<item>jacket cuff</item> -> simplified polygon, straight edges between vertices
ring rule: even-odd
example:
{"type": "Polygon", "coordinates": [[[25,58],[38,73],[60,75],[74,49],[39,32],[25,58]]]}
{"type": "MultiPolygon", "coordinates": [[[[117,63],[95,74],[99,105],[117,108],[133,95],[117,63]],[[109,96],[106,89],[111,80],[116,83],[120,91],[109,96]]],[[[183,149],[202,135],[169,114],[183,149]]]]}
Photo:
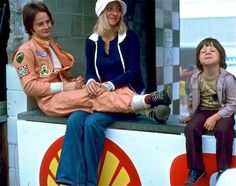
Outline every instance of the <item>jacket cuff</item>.
{"type": "Polygon", "coordinates": [[[93,79],[89,79],[86,84],[87,85],[92,81],[97,82],[93,79]]]}
{"type": "Polygon", "coordinates": [[[50,83],[50,92],[51,94],[55,94],[63,91],[63,82],[53,82],[55,83],[50,83]]]}

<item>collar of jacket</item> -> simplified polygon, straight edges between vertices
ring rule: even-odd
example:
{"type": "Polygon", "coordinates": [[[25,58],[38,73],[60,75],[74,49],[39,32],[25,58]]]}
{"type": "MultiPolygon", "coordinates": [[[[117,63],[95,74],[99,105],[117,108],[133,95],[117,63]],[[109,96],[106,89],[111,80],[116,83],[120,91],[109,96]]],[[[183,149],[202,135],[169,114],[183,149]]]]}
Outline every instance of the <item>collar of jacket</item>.
{"type": "MultiPolygon", "coordinates": [[[[95,32],[96,33],[94,33],[88,38],[91,40],[95,42],[99,41],[98,40],[99,34],[95,32]]],[[[122,34],[118,34],[118,44],[119,44],[124,40],[126,36],[126,32],[122,34]]]]}
{"type": "MultiPolygon", "coordinates": [[[[99,80],[101,81],[101,79],[97,66],[97,43],[99,35],[99,34],[95,32],[96,33],[94,33],[88,38],[93,41],[94,41],[96,46],[95,51],[94,63],[95,67],[96,74],[99,80]]],[[[121,60],[121,62],[123,67],[124,73],[125,71],[125,65],[123,57],[121,51],[120,46],[119,44],[124,40],[126,36],[126,32],[123,34],[118,34],[118,45],[117,45],[119,53],[121,60]]]]}
{"type": "Polygon", "coordinates": [[[31,39],[35,42],[47,52],[49,52],[49,45],[51,45],[51,46],[57,55],[62,65],[65,70],[70,68],[72,67],[74,63],[74,59],[72,55],[68,53],[62,52],[60,50],[60,46],[51,39],[47,40],[45,40],[38,38],[34,36],[32,36],[31,39]]]}
{"type": "Polygon", "coordinates": [[[32,39],[36,42],[41,46],[46,47],[44,48],[48,48],[49,45],[51,41],[51,39],[49,40],[43,40],[34,36],[32,36],[32,39]]]}

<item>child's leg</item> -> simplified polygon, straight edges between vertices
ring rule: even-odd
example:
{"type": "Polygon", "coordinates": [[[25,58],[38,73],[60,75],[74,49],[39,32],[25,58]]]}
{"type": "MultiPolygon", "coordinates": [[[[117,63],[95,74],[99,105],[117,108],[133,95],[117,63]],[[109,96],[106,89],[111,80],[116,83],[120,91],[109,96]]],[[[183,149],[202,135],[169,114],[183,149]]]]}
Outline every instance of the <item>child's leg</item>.
{"type": "Polygon", "coordinates": [[[223,170],[231,167],[232,153],[234,137],[234,122],[235,124],[234,116],[226,118],[224,118],[220,119],[217,123],[215,127],[214,132],[216,139],[216,150],[217,166],[218,170],[223,169],[223,170]]]}
{"type": "Polygon", "coordinates": [[[187,124],[185,128],[186,146],[187,160],[188,168],[191,169],[195,169],[204,170],[204,166],[202,156],[202,133],[203,135],[206,131],[206,130],[203,125],[207,118],[208,118],[208,114],[207,116],[204,111],[202,111],[200,112],[195,114],[188,124],[187,124]]]}

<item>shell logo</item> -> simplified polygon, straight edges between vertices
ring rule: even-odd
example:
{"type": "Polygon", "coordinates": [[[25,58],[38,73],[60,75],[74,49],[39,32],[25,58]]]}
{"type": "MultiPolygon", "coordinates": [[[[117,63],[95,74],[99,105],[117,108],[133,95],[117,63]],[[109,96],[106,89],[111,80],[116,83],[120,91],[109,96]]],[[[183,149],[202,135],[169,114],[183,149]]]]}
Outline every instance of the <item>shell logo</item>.
{"type": "Polygon", "coordinates": [[[134,165],[125,152],[116,144],[112,141],[108,139],[106,139],[103,153],[101,159],[99,168],[98,181],[98,185],[103,185],[107,186],[116,185],[123,186],[127,185],[140,186],[141,182],[137,171],[134,165]]]}
{"type": "Polygon", "coordinates": [[[60,156],[61,152],[61,148],[64,140],[64,136],[63,136],[59,138],[47,149],[47,150],[43,158],[41,163],[40,170],[39,180],[40,186],[57,186],[58,184],[57,185],[55,181],[56,173],[60,156]]]}
{"type": "MultiPolygon", "coordinates": [[[[170,172],[170,180],[171,186],[182,185],[187,177],[188,177],[188,171],[186,159],[186,154],[181,154],[174,159],[171,165],[170,172]]],[[[217,172],[216,161],[216,154],[204,153],[203,154],[203,159],[205,167],[207,174],[198,181],[197,185],[201,185],[208,186],[210,185],[210,179],[212,175],[216,172],[217,172]]],[[[233,156],[231,167],[236,167],[236,156],[233,156]]]]}
{"type": "MultiPolygon", "coordinates": [[[[116,144],[112,140],[106,139],[104,148],[99,167],[98,174],[98,186],[123,186],[127,185],[132,186],[130,185],[140,186],[141,182],[137,171],[134,165],[130,159],[124,151],[116,144]]],[[[41,186],[59,186],[55,181],[56,173],[61,152],[61,148],[64,140],[64,136],[62,136],[53,143],[47,150],[41,162],[39,180],[41,186]]]]}

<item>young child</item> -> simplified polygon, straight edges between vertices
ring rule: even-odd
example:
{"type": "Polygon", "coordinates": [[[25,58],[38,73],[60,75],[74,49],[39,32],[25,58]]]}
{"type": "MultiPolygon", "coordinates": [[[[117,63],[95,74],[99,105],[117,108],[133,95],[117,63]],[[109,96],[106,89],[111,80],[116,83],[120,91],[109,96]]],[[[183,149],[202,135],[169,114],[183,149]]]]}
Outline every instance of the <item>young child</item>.
{"type": "Polygon", "coordinates": [[[225,60],[225,51],[223,47],[216,39],[210,38],[206,38],[200,42],[196,49],[196,66],[198,71],[192,75],[190,82],[191,96],[190,95],[189,110],[190,114],[188,117],[181,119],[181,122],[188,123],[185,129],[186,144],[187,162],[189,170],[189,174],[187,179],[184,183],[184,185],[190,185],[196,183],[200,178],[206,174],[204,167],[202,156],[202,135],[208,131],[213,131],[216,139],[216,153],[218,173],[217,178],[227,169],[231,167],[232,152],[232,148],[234,137],[234,114],[236,111],[236,84],[235,77],[225,70],[227,66],[225,60]]]}

